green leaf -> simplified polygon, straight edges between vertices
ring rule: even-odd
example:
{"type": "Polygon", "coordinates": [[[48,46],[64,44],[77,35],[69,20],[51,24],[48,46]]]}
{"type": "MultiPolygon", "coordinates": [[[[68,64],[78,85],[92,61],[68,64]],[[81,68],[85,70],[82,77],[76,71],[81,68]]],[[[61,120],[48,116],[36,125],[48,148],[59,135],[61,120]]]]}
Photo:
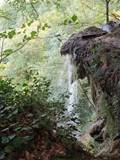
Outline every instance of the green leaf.
{"type": "Polygon", "coordinates": [[[0,34],[0,38],[7,38],[7,36],[6,31],[1,33],[0,34]]]}
{"type": "Polygon", "coordinates": [[[17,127],[13,130],[17,131],[21,130],[22,127],[18,127],[20,126],[17,127]]]}
{"type": "Polygon", "coordinates": [[[66,18],[63,23],[65,25],[67,25],[68,21],[66,18]]]}
{"type": "Polygon", "coordinates": [[[3,144],[7,144],[9,142],[9,138],[5,136],[1,138],[1,143],[3,144]]]}
{"type": "Polygon", "coordinates": [[[35,137],[33,136],[26,136],[22,139],[24,139],[24,141],[30,141],[35,137]]]}
{"type": "Polygon", "coordinates": [[[16,34],[16,31],[15,30],[11,30],[13,31],[8,32],[8,36],[11,40],[16,34]]]}
{"type": "Polygon", "coordinates": [[[17,136],[14,134],[12,135],[10,135],[9,138],[11,140],[15,138],[17,136]]]}
{"type": "Polygon", "coordinates": [[[24,43],[27,39],[27,35],[24,35],[23,40],[24,43]]]}
{"type": "Polygon", "coordinates": [[[46,23],[42,26],[42,30],[46,30],[44,29],[49,28],[51,27],[46,23]]]}
{"type": "Polygon", "coordinates": [[[28,22],[27,25],[30,26],[33,22],[33,20],[32,20],[28,22]]]}
{"type": "Polygon", "coordinates": [[[76,22],[78,18],[77,15],[73,15],[71,18],[73,22],[76,22]]]}
{"type": "Polygon", "coordinates": [[[14,149],[12,146],[8,145],[4,148],[4,149],[6,153],[11,153],[14,149]]]}
{"type": "Polygon", "coordinates": [[[4,50],[4,55],[8,56],[12,54],[13,52],[13,50],[11,49],[8,49],[4,50]]]}
{"type": "Polygon", "coordinates": [[[17,46],[18,47],[22,46],[22,43],[17,43],[16,47],[17,46]]]}
{"type": "Polygon", "coordinates": [[[21,28],[25,28],[26,27],[24,23],[21,28]]]}
{"type": "Polygon", "coordinates": [[[31,34],[31,38],[34,38],[38,35],[36,31],[32,31],[31,34]]]}

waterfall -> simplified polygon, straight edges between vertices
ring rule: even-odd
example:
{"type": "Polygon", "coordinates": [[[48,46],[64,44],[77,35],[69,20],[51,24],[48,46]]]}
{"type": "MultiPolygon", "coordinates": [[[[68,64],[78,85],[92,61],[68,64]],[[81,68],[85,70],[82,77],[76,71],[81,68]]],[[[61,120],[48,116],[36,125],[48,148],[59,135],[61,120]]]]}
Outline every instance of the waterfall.
{"type": "MultiPolygon", "coordinates": [[[[58,83],[60,85],[58,86],[63,88],[65,83],[63,83],[63,77],[65,77],[66,78],[67,86],[66,85],[69,95],[69,96],[66,101],[65,107],[65,111],[63,111],[58,120],[57,127],[60,128],[64,129],[68,131],[70,131],[70,136],[74,137],[75,139],[79,141],[81,134],[80,126],[82,129],[82,119],[86,118],[86,109],[89,109],[87,105],[87,102],[82,99],[82,92],[83,92],[81,88],[79,80],[77,78],[77,74],[76,69],[77,69],[75,65],[71,56],[72,55],[66,55],[66,57],[64,65],[62,65],[62,70],[60,71],[60,75],[58,83]],[[86,104],[83,108],[82,106],[84,102],[86,104]],[[81,113],[85,114],[83,115],[83,117],[81,113]],[[63,70],[64,68],[65,72],[63,70]],[[82,104],[79,104],[80,103],[82,104]]],[[[88,110],[88,112],[90,111],[91,113],[91,110],[88,110]]],[[[88,118],[87,121],[89,120],[88,118]]]]}
{"type": "Polygon", "coordinates": [[[70,93],[68,101],[67,110],[70,115],[74,112],[74,108],[77,103],[77,81],[73,82],[69,87],[69,95],[70,93]]]}
{"type": "Polygon", "coordinates": [[[68,54],[67,58],[68,68],[68,86],[69,98],[66,105],[67,109],[67,113],[68,115],[72,115],[74,111],[74,108],[77,103],[77,96],[78,98],[77,93],[77,87],[76,72],[76,67],[72,64],[71,59],[71,58],[68,54]]]}
{"type": "MultiPolygon", "coordinates": [[[[69,97],[66,102],[66,109],[62,115],[61,115],[60,119],[57,124],[57,127],[60,128],[60,127],[64,128],[68,130],[70,130],[71,127],[76,128],[75,130],[71,130],[71,136],[77,139],[79,139],[79,138],[81,134],[77,129],[77,125],[80,124],[79,117],[75,110],[76,108],[76,104],[78,104],[78,84],[76,72],[76,68],[74,64],[72,63],[72,59],[71,55],[66,55],[66,60],[63,66],[64,70],[66,67],[67,71],[67,82],[69,97]]],[[[61,78],[63,78],[65,73],[62,71],[60,72],[60,76],[59,83],[58,81],[59,86],[63,86],[64,82],[63,84],[63,79],[61,78]]]]}

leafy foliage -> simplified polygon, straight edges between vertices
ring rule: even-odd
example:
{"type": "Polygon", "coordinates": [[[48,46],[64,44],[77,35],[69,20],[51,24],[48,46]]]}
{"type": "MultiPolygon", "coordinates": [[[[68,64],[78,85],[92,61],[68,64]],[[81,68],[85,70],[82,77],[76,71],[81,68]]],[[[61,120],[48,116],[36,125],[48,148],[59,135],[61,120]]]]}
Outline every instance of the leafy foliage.
{"type": "MultiPolygon", "coordinates": [[[[68,98],[67,88],[68,88],[67,66],[65,58],[61,58],[59,51],[60,46],[71,33],[92,25],[101,25],[105,20],[105,8],[104,1],[88,0],[73,0],[75,1],[67,0],[7,0],[0,8],[0,15],[1,19],[0,34],[1,45],[0,58],[0,127],[0,159],[10,158],[13,160],[10,156],[11,152],[17,150],[21,150],[23,145],[34,139],[35,134],[34,130],[39,130],[42,128],[52,129],[56,127],[56,123],[63,111],[66,101],[68,98]]],[[[76,112],[79,112],[81,119],[81,124],[86,125],[86,117],[88,123],[91,112],[88,105],[88,101],[84,94],[80,94],[81,98],[78,106],[76,112]],[[87,108],[90,112],[86,112],[87,108]]],[[[110,11],[111,17],[117,17],[119,20],[119,5],[118,0],[111,0],[111,6],[110,11]]],[[[65,135],[66,131],[63,129],[61,135],[65,135]]],[[[83,89],[87,89],[84,85],[83,89]]]]}
{"type": "Polygon", "coordinates": [[[24,83],[22,87],[22,91],[17,91],[13,85],[9,82],[11,81],[0,80],[0,132],[1,136],[0,141],[0,147],[1,155],[2,155],[1,159],[4,159],[5,156],[9,156],[10,153],[16,149],[19,150],[21,149],[23,144],[26,144],[34,138],[35,132],[34,134],[34,129],[41,127],[49,129],[49,127],[53,127],[55,126],[54,122],[55,118],[54,116],[56,107],[61,104],[57,103],[47,102],[48,97],[50,93],[49,94],[49,89],[50,81],[49,81],[44,78],[39,79],[39,81],[34,75],[32,83],[30,84],[24,83]],[[48,115],[49,111],[51,113],[48,115]],[[46,125],[49,123],[49,126],[46,125]],[[48,108],[45,107],[47,106],[48,108]]]}

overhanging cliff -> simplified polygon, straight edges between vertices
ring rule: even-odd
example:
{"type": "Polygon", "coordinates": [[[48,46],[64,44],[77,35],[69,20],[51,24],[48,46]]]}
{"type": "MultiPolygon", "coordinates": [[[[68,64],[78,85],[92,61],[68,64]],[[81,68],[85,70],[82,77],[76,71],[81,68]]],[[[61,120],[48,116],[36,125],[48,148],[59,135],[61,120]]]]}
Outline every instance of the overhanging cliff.
{"type": "Polygon", "coordinates": [[[76,65],[77,71],[78,79],[83,79],[87,76],[90,82],[91,92],[93,101],[96,107],[96,112],[98,119],[102,117],[105,121],[104,130],[104,142],[107,147],[107,154],[109,151],[109,154],[113,157],[120,157],[120,151],[119,147],[120,143],[120,91],[120,27],[116,28],[110,33],[108,33],[98,28],[93,26],[88,28],[81,32],[76,33],[70,36],[70,37],[62,46],[60,51],[62,56],[67,54],[71,55],[71,62],[75,67],[76,65]],[[106,139],[112,143],[106,143],[106,139]],[[117,154],[113,154],[115,153],[117,149],[117,154]]]}

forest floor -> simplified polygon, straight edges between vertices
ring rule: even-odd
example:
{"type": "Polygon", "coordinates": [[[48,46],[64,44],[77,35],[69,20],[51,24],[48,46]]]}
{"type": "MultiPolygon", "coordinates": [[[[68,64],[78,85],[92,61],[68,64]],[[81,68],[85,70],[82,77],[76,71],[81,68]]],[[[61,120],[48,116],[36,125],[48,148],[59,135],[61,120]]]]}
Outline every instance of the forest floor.
{"type": "Polygon", "coordinates": [[[47,131],[42,131],[37,134],[32,142],[27,145],[28,147],[25,148],[25,150],[18,154],[15,155],[18,156],[14,158],[17,158],[19,160],[94,160],[96,159],[92,156],[86,151],[82,150],[82,148],[78,145],[72,145],[72,147],[69,146],[71,142],[67,142],[69,143],[66,145],[62,142],[54,137],[54,135],[52,135],[47,131]]]}
{"type": "Polygon", "coordinates": [[[34,113],[32,109],[28,109],[20,114],[19,116],[18,114],[17,120],[19,123],[18,127],[21,126],[22,128],[22,130],[18,132],[14,132],[14,128],[10,128],[9,132],[5,131],[2,135],[10,137],[10,136],[15,135],[16,135],[17,138],[16,139],[14,138],[16,148],[15,148],[11,150],[11,147],[9,147],[10,143],[5,146],[0,146],[0,148],[5,148],[5,152],[7,152],[7,159],[4,160],[9,160],[56,160],[95,160],[95,158],[81,147],[81,144],[77,144],[76,141],[68,139],[67,141],[67,137],[58,137],[57,134],[52,131],[38,127],[31,128],[31,124],[37,125],[33,122],[35,121],[35,117],[34,113]],[[27,138],[27,141],[23,141],[20,137],[23,138],[27,138]]]}

